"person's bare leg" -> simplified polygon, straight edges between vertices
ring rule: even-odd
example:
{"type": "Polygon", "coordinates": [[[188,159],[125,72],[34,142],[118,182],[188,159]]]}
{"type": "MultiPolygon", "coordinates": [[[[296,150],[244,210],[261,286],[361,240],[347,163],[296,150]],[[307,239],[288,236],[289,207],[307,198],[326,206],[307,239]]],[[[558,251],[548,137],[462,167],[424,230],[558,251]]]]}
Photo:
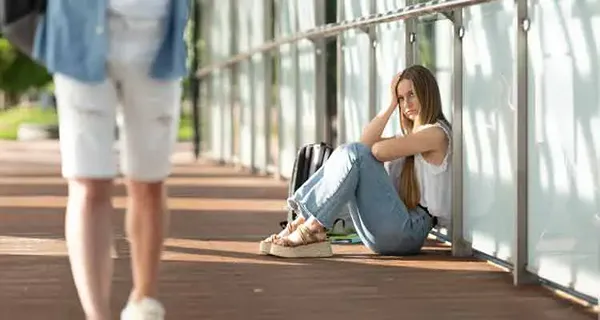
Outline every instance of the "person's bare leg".
{"type": "Polygon", "coordinates": [[[112,180],[73,179],[69,181],[69,193],[65,223],[65,234],[70,263],[73,277],[84,312],[87,320],[110,320],[110,295],[113,266],[111,254],[112,233],[111,228],[111,221],[113,210],[111,202],[112,180]]]}
{"type": "Polygon", "coordinates": [[[166,205],[166,191],[163,182],[154,182],[150,183],[130,181],[128,185],[129,202],[126,217],[126,227],[131,249],[131,257],[133,280],[134,285],[129,299],[136,302],[145,297],[156,298],[158,291],[158,281],[159,267],[164,239],[168,226],[168,211],[166,205]]]}

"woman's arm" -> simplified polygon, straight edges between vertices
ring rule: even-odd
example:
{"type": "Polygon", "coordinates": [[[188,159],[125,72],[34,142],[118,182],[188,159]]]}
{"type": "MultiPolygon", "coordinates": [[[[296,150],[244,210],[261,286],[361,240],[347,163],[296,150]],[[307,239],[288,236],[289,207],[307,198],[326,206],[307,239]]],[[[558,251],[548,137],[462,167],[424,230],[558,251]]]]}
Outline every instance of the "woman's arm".
{"type": "Polygon", "coordinates": [[[364,127],[363,132],[360,139],[360,142],[369,146],[372,147],[375,143],[394,138],[382,138],[381,136],[391,116],[396,109],[396,105],[397,104],[393,103],[381,112],[376,116],[364,127]]]}
{"type": "Polygon", "coordinates": [[[432,151],[445,150],[447,143],[447,138],[445,132],[439,127],[432,126],[406,136],[399,137],[374,143],[371,149],[374,156],[379,161],[384,162],[394,160],[403,157],[432,151]]]}
{"type": "Polygon", "coordinates": [[[396,74],[393,78],[390,85],[391,103],[376,116],[364,127],[360,142],[369,146],[372,147],[375,143],[394,139],[394,137],[381,138],[381,136],[391,116],[398,106],[398,101],[396,89],[399,80],[400,74],[396,74]]]}

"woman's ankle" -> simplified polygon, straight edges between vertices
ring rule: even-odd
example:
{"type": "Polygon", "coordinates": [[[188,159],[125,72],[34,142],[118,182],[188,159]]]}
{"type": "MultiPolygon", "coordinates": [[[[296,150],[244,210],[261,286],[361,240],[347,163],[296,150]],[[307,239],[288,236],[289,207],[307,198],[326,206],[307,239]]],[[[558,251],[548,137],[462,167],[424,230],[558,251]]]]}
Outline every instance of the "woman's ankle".
{"type": "Polygon", "coordinates": [[[297,227],[304,223],[306,219],[302,216],[298,216],[296,219],[291,222],[289,222],[286,226],[278,235],[278,237],[284,237],[290,234],[294,231],[295,231],[297,227]]]}
{"type": "Polygon", "coordinates": [[[307,220],[304,217],[299,215],[292,223],[295,227],[299,226],[299,225],[304,223],[307,220]]]}
{"type": "Polygon", "coordinates": [[[314,233],[324,233],[326,232],[326,228],[316,219],[313,217],[310,218],[304,222],[304,225],[309,228],[310,231],[314,233]]]}
{"type": "Polygon", "coordinates": [[[133,288],[130,294],[128,301],[133,302],[138,302],[145,298],[150,298],[155,299],[157,298],[157,294],[156,290],[137,290],[133,288]]]}

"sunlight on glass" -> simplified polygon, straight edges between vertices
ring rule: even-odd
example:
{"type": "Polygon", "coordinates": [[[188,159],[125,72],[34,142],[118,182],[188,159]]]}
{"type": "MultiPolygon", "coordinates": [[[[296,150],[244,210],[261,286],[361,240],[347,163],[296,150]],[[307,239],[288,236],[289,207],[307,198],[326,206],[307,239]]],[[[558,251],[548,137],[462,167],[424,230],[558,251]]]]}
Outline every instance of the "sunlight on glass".
{"type": "Polygon", "coordinates": [[[453,96],[452,92],[453,86],[453,53],[453,41],[454,37],[453,32],[454,28],[450,20],[439,20],[434,23],[434,30],[435,36],[433,40],[435,57],[435,74],[438,81],[442,103],[442,110],[448,121],[452,124],[452,114],[453,96]]]}
{"type": "Polygon", "coordinates": [[[596,195],[595,192],[595,184],[600,183],[599,181],[595,181],[595,178],[600,178],[596,175],[600,172],[595,175],[593,173],[592,163],[596,162],[597,164],[598,159],[592,159],[592,154],[600,152],[598,148],[593,145],[593,141],[589,141],[584,133],[584,129],[580,121],[578,122],[576,127],[577,129],[575,143],[576,141],[577,159],[573,172],[575,179],[575,183],[579,197],[579,200],[589,202],[588,205],[593,206],[596,200],[600,200],[600,199],[595,199],[596,195]]]}
{"type": "Polygon", "coordinates": [[[299,27],[299,31],[304,31],[310,29],[314,27],[316,22],[315,17],[315,12],[314,1],[302,1],[294,0],[297,1],[298,13],[299,17],[302,17],[298,21],[299,27]]]}
{"type": "Polygon", "coordinates": [[[481,173],[485,176],[495,178],[494,164],[496,163],[496,158],[491,148],[496,145],[492,142],[491,135],[494,129],[490,127],[490,121],[486,118],[493,117],[496,115],[486,113],[485,110],[477,109],[475,111],[476,134],[476,138],[479,142],[478,149],[481,164],[482,162],[481,173]]]}
{"type": "Polygon", "coordinates": [[[569,256],[562,255],[554,257],[550,255],[551,256],[542,256],[538,258],[540,260],[536,263],[539,266],[537,270],[537,274],[548,279],[552,279],[556,283],[568,285],[572,283],[573,280],[571,276],[572,272],[570,266],[571,261],[568,261],[569,256]]]}
{"type": "Polygon", "coordinates": [[[498,160],[498,175],[500,180],[511,183],[511,185],[515,178],[514,176],[513,167],[515,159],[512,146],[514,146],[513,135],[509,133],[505,127],[505,123],[502,119],[498,119],[497,131],[498,139],[498,160]],[[508,137],[511,137],[511,141],[508,140],[508,137]]]}
{"type": "Polygon", "coordinates": [[[547,106],[545,119],[547,140],[553,142],[549,144],[550,152],[550,156],[554,170],[555,187],[559,190],[566,193],[570,192],[570,187],[568,169],[575,161],[574,118],[574,109],[572,105],[574,101],[574,89],[572,67],[562,62],[570,60],[568,56],[565,55],[561,56],[555,56],[547,59],[546,70],[546,77],[544,78],[547,106]]]}
{"type": "Polygon", "coordinates": [[[465,104],[463,112],[463,130],[464,148],[463,155],[466,162],[465,171],[472,174],[479,174],[481,171],[478,158],[474,130],[475,126],[473,116],[470,110],[474,109],[473,108],[465,104]]]}
{"type": "Polygon", "coordinates": [[[538,161],[539,181],[540,186],[541,190],[548,192],[550,192],[550,187],[551,189],[550,182],[551,169],[548,165],[548,161],[538,161]]]}
{"type": "Polygon", "coordinates": [[[475,45],[473,49],[476,51],[477,61],[483,76],[487,77],[492,74],[492,69],[490,48],[486,34],[485,23],[486,16],[482,12],[483,5],[472,7],[470,10],[472,19],[470,22],[470,31],[473,35],[473,40],[475,45]]]}
{"type": "Polygon", "coordinates": [[[589,19],[593,35],[593,42],[595,43],[596,47],[596,52],[600,52],[600,15],[599,15],[592,17],[589,19]]]}
{"type": "MultiPolygon", "coordinates": [[[[564,28],[566,27],[563,22],[565,13],[561,12],[562,6],[556,5],[552,3],[546,3],[540,6],[541,16],[544,20],[543,27],[543,42],[547,47],[545,51],[557,55],[569,54],[569,44],[570,42],[564,28]]],[[[564,3],[568,1],[560,1],[564,3]]]]}
{"type": "Polygon", "coordinates": [[[574,57],[574,64],[580,76],[584,76],[589,77],[592,75],[590,55],[591,51],[590,45],[586,39],[586,34],[583,29],[582,22],[581,20],[571,20],[567,28],[572,45],[572,49],[571,51],[574,57]]]}
{"type": "Polygon", "coordinates": [[[544,51],[542,43],[544,30],[538,18],[532,22],[528,36],[528,55],[530,59],[528,61],[530,69],[531,67],[537,76],[543,73],[544,55],[544,51]]]}
{"type": "MultiPolygon", "coordinates": [[[[378,62],[376,65],[377,69],[376,106],[376,112],[388,105],[391,101],[390,86],[391,80],[395,74],[402,71],[405,67],[405,52],[406,48],[404,35],[405,29],[403,20],[394,22],[386,23],[375,25],[378,44],[375,50],[376,58],[378,62]]],[[[387,12],[398,9],[404,6],[404,1],[392,0],[377,0],[377,12],[387,12]]],[[[384,135],[390,136],[400,131],[399,116],[397,110],[392,115],[384,130],[384,135]]]]}

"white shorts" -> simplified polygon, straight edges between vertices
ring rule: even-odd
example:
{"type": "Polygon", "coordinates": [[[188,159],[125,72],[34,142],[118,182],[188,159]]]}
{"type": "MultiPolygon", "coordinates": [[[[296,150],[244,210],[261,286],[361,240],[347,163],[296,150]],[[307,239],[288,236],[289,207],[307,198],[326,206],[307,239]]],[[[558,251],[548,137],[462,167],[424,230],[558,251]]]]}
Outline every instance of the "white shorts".
{"type": "Polygon", "coordinates": [[[120,171],[128,178],[139,181],[162,181],[169,175],[171,167],[170,158],[177,136],[180,112],[181,81],[163,81],[154,79],[149,76],[150,67],[162,38],[162,21],[138,21],[112,16],[109,18],[110,46],[107,65],[108,77],[103,83],[94,84],[84,83],[60,74],[54,75],[56,97],[58,106],[62,165],[62,175],[67,178],[86,178],[109,179],[116,177],[120,171]],[[115,156],[114,146],[117,114],[123,121],[119,131],[120,157],[115,156]]]}

